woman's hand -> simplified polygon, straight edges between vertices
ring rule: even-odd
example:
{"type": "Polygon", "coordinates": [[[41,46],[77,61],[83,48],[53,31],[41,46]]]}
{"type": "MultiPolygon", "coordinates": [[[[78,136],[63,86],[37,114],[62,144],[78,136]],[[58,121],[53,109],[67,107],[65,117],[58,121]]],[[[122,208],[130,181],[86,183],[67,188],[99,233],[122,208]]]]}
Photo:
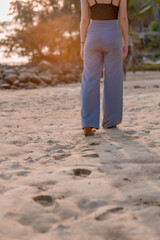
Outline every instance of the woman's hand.
{"type": "Polygon", "coordinates": [[[123,58],[124,60],[127,56],[128,52],[128,44],[123,44],[123,58]]]}
{"type": "Polygon", "coordinates": [[[81,48],[80,52],[81,54],[81,58],[84,59],[84,44],[81,44],[81,48]]]}

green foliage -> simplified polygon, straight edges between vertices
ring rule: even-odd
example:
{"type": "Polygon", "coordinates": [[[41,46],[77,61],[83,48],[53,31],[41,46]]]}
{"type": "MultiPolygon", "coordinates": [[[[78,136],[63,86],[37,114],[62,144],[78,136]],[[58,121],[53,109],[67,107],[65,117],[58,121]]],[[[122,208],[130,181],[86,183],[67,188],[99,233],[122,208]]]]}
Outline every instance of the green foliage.
{"type": "MultiPolygon", "coordinates": [[[[160,70],[160,64],[142,64],[141,66],[137,65],[135,65],[135,70],[138,71],[136,70],[141,70],[142,67],[144,70],[160,70]]],[[[130,66],[128,70],[132,71],[130,70],[132,70],[132,66],[130,66]]]]}
{"type": "Polygon", "coordinates": [[[157,26],[155,22],[156,21],[152,21],[150,24],[152,32],[153,31],[157,31],[157,26]]]}

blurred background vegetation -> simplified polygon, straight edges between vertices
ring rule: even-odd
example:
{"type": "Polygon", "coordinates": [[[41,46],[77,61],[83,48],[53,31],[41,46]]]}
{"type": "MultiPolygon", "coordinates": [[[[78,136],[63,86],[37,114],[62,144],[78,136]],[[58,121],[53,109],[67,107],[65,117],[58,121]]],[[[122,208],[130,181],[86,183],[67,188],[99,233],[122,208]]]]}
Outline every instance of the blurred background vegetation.
{"type": "MultiPolygon", "coordinates": [[[[79,29],[81,13],[80,4],[80,0],[29,0],[25,1],[21,0],[11,0],[9,13],[13,18],[12,23],[6,21],[1,23],[1,29],[6,32],[5,38],[0,41],[0,46],[5,47],[5,52],[8,56],[12,53],[16,53],[20,56],[27,56],[30,62],[38,62],[42,60],[46,60],[50,62],[59,62],[82,63],[80,56],[80,40],[79,29]]],[[[156,61],[159,68],[158,62],[160,54],[160,0],[128,0],[128,8],[129,30],[131,38],[129,38],[129,45],[134,45],[134,52],[132,48],[126,61],[129,61],[129,56],[132,56],[132,62],[141,57],[141,60],[146,60],[147,56],[152,61],[156,61]]]]}

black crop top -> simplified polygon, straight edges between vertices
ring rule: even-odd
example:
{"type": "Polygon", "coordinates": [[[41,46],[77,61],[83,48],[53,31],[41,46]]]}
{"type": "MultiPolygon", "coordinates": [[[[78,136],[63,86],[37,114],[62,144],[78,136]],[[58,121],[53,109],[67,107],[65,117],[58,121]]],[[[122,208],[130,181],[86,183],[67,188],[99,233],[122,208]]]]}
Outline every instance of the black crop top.
{"type": "Polygon", "coordinates": [[[112,2],[108,4],[109,3],[99,3],[95,0],[95,4],[91,6],[90,7],[91,15],[91,19],[98,20],[109,20],[118,19],[118,16],[119,6],[116,6],[113,4],[113,0],[112,1],[112,2]]]}

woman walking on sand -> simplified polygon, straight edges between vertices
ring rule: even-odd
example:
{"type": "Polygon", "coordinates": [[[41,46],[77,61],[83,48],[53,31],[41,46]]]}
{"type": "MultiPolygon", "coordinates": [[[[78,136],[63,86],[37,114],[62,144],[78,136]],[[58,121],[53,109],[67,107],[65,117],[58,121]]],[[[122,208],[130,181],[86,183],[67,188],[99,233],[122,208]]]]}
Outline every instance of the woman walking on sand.
{"type": "Polygon", "coordinates": [[[103,68],[103,63],[105,68],[104,77],[103,100],[103,114],[102,127],[105,129],[115,127],[122,122],[123,102],[123,59],[128,55],[128,27],[127,4],[127,0],[81,0],[81,14],[80,31],[81,55],[84,64],[81,82],[81,123],[85,136],[92,136],[96,133],[92,128],[99,129],[100,111],[100,79],[103,68]]]}

